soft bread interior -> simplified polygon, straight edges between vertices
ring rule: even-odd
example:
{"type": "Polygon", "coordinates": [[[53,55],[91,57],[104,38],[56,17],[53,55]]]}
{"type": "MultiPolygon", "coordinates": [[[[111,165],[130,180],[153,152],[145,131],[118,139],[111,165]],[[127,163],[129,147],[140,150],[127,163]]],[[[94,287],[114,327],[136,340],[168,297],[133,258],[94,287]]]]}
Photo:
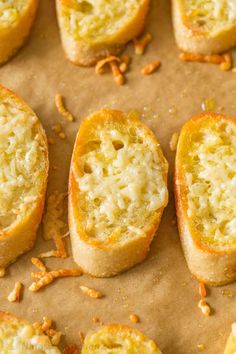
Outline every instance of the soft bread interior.
{"type": "Polygon", "coordinates": [[[35,327],[31,325],[27,322],[22,320],[17,319],[8,315],[0,314],[0,349],[1,353],[14,353],[21,354],[25,353],[36,354],[61,354],[60,350],[53,346],[48,336],[44,335],[40,327],[35,327]]]}
{"type": "Polygon", "coordinates": [[[7,27],[13,26],[17,23],[20,17],[22,12],[28,7],[29,0],[28,1],[24,0],[3,0],[5,1],[0,1],[0,29],[9,28],[7,27]]]}
{"type": "Polygon", "coordinates": [[[28,216],[31,211],[35,206],[37,199],[41,197],[42,190],[45,183],[45,172],[47,169],[46,148],[46,144],[40,123],[35,115],[18,101],[13,98],[8,97],[4,94],[0,93],[0,207],[0,233],[19,223],[28,216]]]}
{"type": "Polygon", "coordinates": [[[146,337],[141,333],[126,326],[112,325],[103,327],[96,332],[91,332],[86,336],[82,351],[82,354],[107,354],[111,353],[122,354],[130,353],[135,354],[161,354],[161,353],[154,342],[146,337]]]}
{"type": "Polygon", "coordinates": [[[231,120],[206,117],[193,122],[190,128],[186,130],[184,136],[181,138],[186,140],[181,144],[179,153],[181,157],[178,162],[182,167],[183,183],[184,193],[186,200],[188,221],[195,233],[195,237],[199,238],[206,245],[215,249],[225,250],[236,246],[236,196],[234,192],[236,184],[236,128],[235,123],[231,120]]]}
{"type": "Polygon", "coordinates": [[[123,27],[134,17],[135,17],[141,5],[145,1],[141,0],[128,0],[124,1],[112,0],[85,0],[87,1],[79,0],[62,0],[62,16],[63,26],[71,36],[78,40],[98,41],[103,39],[105,37],[107,39],[115,34],[123,27]]]}
{"type": "Polygon", "coordinates": [[[227,26],[231,26],[236,24],[236,2],[233,0],[183,0],[184,11],[188,20],[194,28],[202,30],[208,32],[216,32],[220,31],[227,26]]]}
{"type": "Polygon", "coordinates": [[[133,121],[128,119],[120,113],[122,118],[115,119],[111,116],[105,122],[99,121],[90,126],[90,131],[86,131],[80,138],[83,143],[79,145],[75,154],[75,166],[77,173],[78,193],[80,220],[84,230],[89,237],[104,243],[124,243],[134,238],[145,237],[145,226],[151,225],[153,216],[167,204],[168,196],[166,181],[167,166],[165,160],[154,136],[144,125],[135,125],[133,121]]]}

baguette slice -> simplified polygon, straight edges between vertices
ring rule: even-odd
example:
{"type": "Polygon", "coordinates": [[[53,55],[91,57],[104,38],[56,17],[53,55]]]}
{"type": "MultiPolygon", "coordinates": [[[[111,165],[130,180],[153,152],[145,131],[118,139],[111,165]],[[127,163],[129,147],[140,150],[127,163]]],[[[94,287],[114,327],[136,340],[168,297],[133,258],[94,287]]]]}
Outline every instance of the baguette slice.
{"type": "Polygon", "coordinates": [[[104,326],[95,331],[89,332],[85,338],[82,350],[82,354],[105,354],[112,353],[121,354],[125,353],[140,354],[161,354],[161,352],[158,348],[154,341],[149,339],[139,331],[137,330],[122,324],[113,324],[104,326]]]}
{"type": "Polygon", "coordinates": [[[14,261],[20,255],[33,247],[35,241],[37,228],[40,222],[43,210],[47,180],[48,170],[48,150],[46,136],[41,124],[35,114],[27,105],[23,100],[7,89],[0,85],[0,207],[0,267],[5,267],[14,261]]]}
{"type": "Polygon", "coordinates": [[[7,0],[3,1],[0,1],[0,65],[8,61],[17,51],[24,43],[28,37],[35,17],[39,1],[37,0],[7,0]]]}
{"type": "Polygon", "coordinates": [[[227,50],[236,45],[236,2],[233,0],[213,0],[209,1],[201,0],[172,0],[172,16],[176,42],[181,49],[187,52],[202,54],[210,54],[219,53],[227,50]]]}
{"type": "Polygon", "coordinates": [[[26,320],[20,319],[9,313],[4,312],[0,312],[0,349],[1,353],[13,353],[17,354],[26,353],[34,354],[38,353],[45,354],[60,354],[61,352],[58,348],[52,345],[50,340],[48,336],[43,333],[42,329],[38,325],[37,327],[32,325],[28,322],[26,320]]]}
{"type": "Polygon", "coordinates": [[[112,54],[116,55],[123,49],[125,44],[140,34],[143,29],[149,5],[149,0],[130,0],[122,1],[114,0],[109,2],[105,0],[95,1],[89,0],[85,1],[69,0],[56,0],[57,9],[57,13],[62,42],[66,55],[70,61],[77,65],[88,66],[95,64],[100,59],[112,54]]]}
{"type": "Polygon", "coordinates": [[[74,259],[84,271],[98,277],[109,277],[127,269],[144,260],[148,253],[150,245],[159,225],[164,208],[168,202],[167,179],[167,172],[168,166],[159,144],[151,130],[136,117],[113,110],[101,110],[88,117],[81,125],[76,141],[72,158],[69,182],[69,225],[74,259]]]}
{"type": "Polygon", "coordinates": [[[225,354],[235,354],[236,352],[236,323],[233,323],[232,326],[232,330],[230,335],[227,341],[226,347],[224,353],[225,354]]]}
{"type": "Polygon", "coordinates": [[[210,113],[203,113],[187,122],[182,129],[178,143],[175,167],[175,183],[176,205],[179,230],[183,248],[189,269],[199,280],[214,286],[226,284],[236,279],[236,196],[235,192],[236,178],[236,120],[221,115],[210,113]]]}

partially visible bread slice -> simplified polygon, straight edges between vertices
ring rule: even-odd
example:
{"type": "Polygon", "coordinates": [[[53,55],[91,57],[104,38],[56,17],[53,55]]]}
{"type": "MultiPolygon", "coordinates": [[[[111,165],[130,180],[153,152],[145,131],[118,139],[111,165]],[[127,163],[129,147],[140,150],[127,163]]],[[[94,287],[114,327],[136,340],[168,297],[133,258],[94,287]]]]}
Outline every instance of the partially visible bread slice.
{"type": "Polygon", "coordinates": [[[225,354],[235,354],[236,352],[236,323],[233,323],[232,326],[232,330],[230,335],[227,341],[226,347],[224,353],[225,354]]]}
{"type": "Polygon", "coordinates": [[[179,229],[183,248],[190,271],[200,280],[210,285],[222,285],[236,280],[236,196],[235,192],[236,178],[236,120],[221,115],[210,113],[203,113],[187,122],[182,129],[178,143],[175,167],[175,182],[176,204],[179,229]]]}
{"type": "Polygon", "coordinates": [[[125,44],[137,36],[142,32],[149,5],[149,0],[130,0],[122,1],[114,0],[108,2],[104,0],[96,1],[56,0],[57,12],[63,47],[69,60],[75,64],[80,65],[87,66],[95,64],[98,60],[112,54],[116,55],[123,49],[125,44]]]}
{"type": "Polygon", "coordinates": [[[74,260],[82,267],[84,271],[98,277],[112,276],[131,267],[145,259],[149,250],[150,245],[159,225],[164,208],[168,202],[167,179],[167,172],[168,166],[159,144],[151,130],[136,117],[113,110],[101,110],[88,117],[82,124],[78,133],[73,152],[69,181],[69,224],[74,260]]]}
{"type": "Polygon", "coordinates": [[[10,59],[24,43],[28,37],[30,32],[31,27],[33,23],[38,5],[39,0],[7,0],[3,1],[0,1],[0,65],[4,63],[10,59]]]}
{"type": "Polygon", "coordinates": [[[154,341],[149,339],[139,331],[130,327],[126,325],[120,324],[112,324],[110,325],[104,326],[95,331],[89,332],[85,338],[82,350],[82,354],[106,354],[111,353],[121,354],[125,353],[140,354],[161,354],[161,352],[158,348],[154,341]]]}
{"type": "Polygon", "coordinates": [[[26,321],[18,318],[11,314],[4,312],[0,312],[0,349],[1,353],[14,353],[18,354],[23,353],[37,354],[35,353],[48,354],[60,354],[61,352],[58,348],[52,345],[49,337],[43,333],[42,329],[38,325],[37,327],[32,325],[26,321]]]}
{"type": "Polygon", "coordinates": [[[24,101],[13,93],[0,85],[0,207],[0,267],[5,267],[16,259],[20,255],[33,247],[36,236],[36,232],[42,216],[47,181],[48,169],[48,149],[45,133],[39,120],[33,111],[28,107],[24,101]]]}
{"type": "Polygon", "coordinates": [[[172,0],[172,15],[176,41],[178,45],[182,50],[193,53],[206,54],[210,54],[219,53],[227,50],[236,45],[236,4],[234,0],[213,0],[209,1],[201,0],[172,0]]]}

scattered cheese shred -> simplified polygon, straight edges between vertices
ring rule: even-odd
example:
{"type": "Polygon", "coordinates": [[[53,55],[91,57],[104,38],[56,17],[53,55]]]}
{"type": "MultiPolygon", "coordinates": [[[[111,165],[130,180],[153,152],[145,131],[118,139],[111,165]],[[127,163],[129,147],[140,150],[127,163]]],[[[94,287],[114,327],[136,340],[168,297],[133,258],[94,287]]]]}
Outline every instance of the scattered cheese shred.
{"type": "Polygon", "coordinates": [[[82,291],[82,292],[86,294],[92,298],[98,299],[103,297],[104,296],[101,292],[91,288],[89,288],[85,286],[80,286],[80,288],[82,291]]]}
{"type": "Polygon", "coordinates": [[[21,295],[21,291],[23,287],[23,284],[19,282],[16,282],[14,288],[10,293],[8,296],[8,301],[11,302],[19,302],[20,300],[21,295]]]}
{"type": "Polygon", "coordinates": [[[66,109],[64,105],[63,98],[60,94],[56,94],[55,99],[55,103],[57,108],[59,112],[66,120],[70,122],[74,121],[74,118],[72,114],[66,109]]]}

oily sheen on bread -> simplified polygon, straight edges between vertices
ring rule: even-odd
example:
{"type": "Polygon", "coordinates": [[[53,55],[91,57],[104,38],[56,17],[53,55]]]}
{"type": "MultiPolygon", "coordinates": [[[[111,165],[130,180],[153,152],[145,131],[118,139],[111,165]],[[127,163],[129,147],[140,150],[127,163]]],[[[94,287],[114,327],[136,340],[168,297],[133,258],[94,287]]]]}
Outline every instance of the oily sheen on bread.
{"type": "Polygon", "coordinates": [[[24,43],[28,37],[35,17],[39,1],[37,0],[1,0],[0,3],[0,65],[4,63],[9,60],[24,43]]]}
{"type": "Polygon", "coordinates": [[[82,123],[76,139],[71,164],[69,183],[69,223],[74,261],[86,272],[98,277],[112,276],[131,267],[144,260],[148,253],[150,245],[159,225],[164,208],[168,202],[167,179],[167,172],[168,166],[159,144],[151,130],[134,115],[106,109],[94,113],[82,123]]]}
{"type": "Polygon", "coordinates": [[[142,32],[149,5],[149,0],[132,0],[120,1],[116,0],[110,1],[102,0],[96,1],[88,0],[84,1],[78,0],[56,0],[58,20],[59,24],[62,42],[66,55],[70,61],[76,64],[86,66],[93,65],[100,59],[112,54],[116,55],[123,49],[125,44],[137,36],[142,32]]]}
{"type": "Polygon", "coordinates": [[[190,271],[200,280],[210,285],[222,285],[236,280],[236,211],[235,207],[236,203],[234,190],[236,182],[236,120],[222,115],[210,113],[203,113],[189,120],[182,128],[178,143],[175,166],[175,183],[176,205],[180,236],[186,260],[190,271]]]}
{"type": "Polygon", "coordinates": [[[187,52],[202,54],[210,54],[219,53],[227,50],[236,45],[236,2],[233,0],[213,0],[209,1],[201,0],[172,0],[172,15],[175,37],[179,48],[187,52]]]}
{"type": "Polygon", "coordinates": [[[6,354],[10,353],[21,354],[60,354],[61,352],[58,348],[52,345],[49,337],[43,333],[42,329],[38,326],[34,326],[25,320],[19,318],[9,313],[4,312],[0,312],[0,352],[6,354]]]}
{"type": "Polygon", "coordinates": [[[227,343],[225,349],[224,354],[235,354],[236,352],[236,323],[233,323],[232,326],[232,330],[230,335],[227,341],[227,343]]]}
{"type": "Polygon", "coordinates": [[[43,210],[47,180],[48,170],[48,149],[45,133],[39,120],[35,114],[22,99],[18,97],[12,92],[0,85],[0,206],[0,267],[5,267],[14,261],[20,255],[33,247],[35,241],[37,228],[40,222],[43,210]]]}
{"type": "Polygon", "coordinates": [[[122,324],[112,324],[110,325],[104,326],[94,331],[89,332],[85,338],[82,350],[82,354],[106,354],[111,353],[121,354],[125,353],[140,354],[162,354],[153,340],[151,340],[139,331],[137,330],[122,324]]]}

